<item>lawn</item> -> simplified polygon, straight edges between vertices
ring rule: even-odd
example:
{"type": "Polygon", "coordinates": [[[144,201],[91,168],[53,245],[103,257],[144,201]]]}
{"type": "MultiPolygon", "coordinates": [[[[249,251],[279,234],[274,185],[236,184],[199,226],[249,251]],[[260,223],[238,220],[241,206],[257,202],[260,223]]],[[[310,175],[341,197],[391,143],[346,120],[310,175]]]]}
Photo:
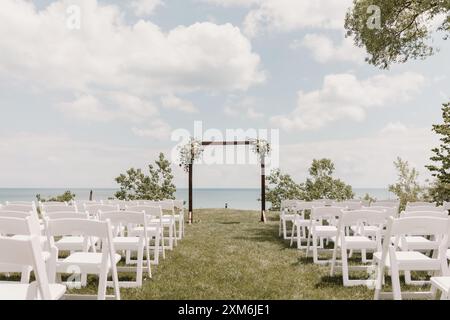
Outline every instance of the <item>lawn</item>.
{"type": "MultiPolygon", "coordinates": [[[[305,259],[304,253],[288,246],[290,245],[278,237],[278,217],[274,215],[268,217],[270,222],[264,224],[259,222],[259,212],[227,210],[196,210],[195,215],[196,224],[186,226],[186,236],[172,252],[168,252],[166,259],[153,269],[154,273],[153,279],[147,279],[141,289],[121,289],[123,299],[298,299],[373,299],[373,291],[363,287],[344,288],[339,274],[335,277],[329,277],[329,267],[313,265],[312,259],[305,259]]],[[[90,286],[89,290],[94,294],[96,281],[90,286]]]]}

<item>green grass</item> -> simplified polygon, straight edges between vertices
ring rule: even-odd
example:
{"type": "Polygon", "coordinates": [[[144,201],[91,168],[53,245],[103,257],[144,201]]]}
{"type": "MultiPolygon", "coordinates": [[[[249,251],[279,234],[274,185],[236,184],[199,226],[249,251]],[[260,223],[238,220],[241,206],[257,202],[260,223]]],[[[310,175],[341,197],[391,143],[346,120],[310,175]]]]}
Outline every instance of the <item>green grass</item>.
{"type": "MultiPolygon", "coordinates": [[[[305,259],[304,252],[289,247],[289,243],[278,238],[278,217],[272,216],[266,224],[258,222],[261,214],[251,211],[216,210],[196,210],[195,215],[196,224],[186,226],[186,236],[173,251],[168,251],[166,259],[161,261],[159,266],[154,266],[153,279],[147,279],[141,289],[121,289],[122,299],[223,299],[227,300],[242,299],[373,299],[373,292],[365,287],[346,288],[342,286],[342,279],[339,273],[334,277],[329,277],[329,267],[313,265],[312,259],[305,259]]],[[[90,277],[90,286],[82,292],[95,293],[97,280],[90,277]]]]}

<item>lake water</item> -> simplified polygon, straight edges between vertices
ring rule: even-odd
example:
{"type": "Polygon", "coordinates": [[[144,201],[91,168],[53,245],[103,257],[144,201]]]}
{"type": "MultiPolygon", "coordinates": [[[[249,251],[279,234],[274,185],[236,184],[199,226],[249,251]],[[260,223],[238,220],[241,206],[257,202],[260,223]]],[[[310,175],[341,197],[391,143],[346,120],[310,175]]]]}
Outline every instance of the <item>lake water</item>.
{"type": "MultiPolygon", "coordinates": [[[[238,209],[258,210],[261,206],[258,200],[260,197],[260,189],[239,189],[194,189],[194,208],[224,208],[227,202],[229,208],[238,209]]],[[[84,200],[89,198],[90,189],[71,188],[57,188],[53,189],[43,188],[16,188],[12,189],[4,188],[0,188],[0,203],[7,201],[27,201],[36,200],[36,195],[39,194],[44,198],[46,198],[61,194],[66,190],[70,190],[76,195],[76,199],[80,200],[84,200]]],[[[391,199],[395,197],[387,189],[379,188],[354,188],[356,198],[363,197],[367,192],[373,197],[379,199],[391,199]]],[[[94,200],[105,200],[113,196],[117,189],[93,189],[94,200]]],[[[176,193],[176,198],[181,199],[188,200],[188,189],[178,189],[176,193]]]]}

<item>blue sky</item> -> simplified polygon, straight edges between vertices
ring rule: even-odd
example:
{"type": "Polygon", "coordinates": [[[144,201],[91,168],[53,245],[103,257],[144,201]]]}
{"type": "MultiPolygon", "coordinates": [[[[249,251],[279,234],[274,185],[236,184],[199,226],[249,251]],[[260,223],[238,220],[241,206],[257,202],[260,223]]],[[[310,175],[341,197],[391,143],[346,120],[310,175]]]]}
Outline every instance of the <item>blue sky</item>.
{"type": "MultiPolygon", "coordinates": [[[[306,177],[307,169],[313,158],[328,157],[335,161],[338,176],[356,187],[384,187],[396,179],[392,163],[398,155],[408,160],[427,178],[424,167],[437,140],[430,132],[431,125],[440,121],[440,104],[449,100],[448,79],[450,68],[448,63],[449,43],[437,37],[433,40],[441,52],[424,61],[414,61],[382,71],[366,64],[364,60],[365,53],[343,37],[343,19],[349,0],[300,1],[296,0],[175,0],[96,1],[92,0],[50,1],[5,0],[0,11],[0,107],[2,122],[0,129],[0,187],[114,187],[113,178],[131,166],[144,167],[161,151],[170,154],[176,143],[170,139],[171,132],[179,128],[192,130],[194,121],[201,120],[205,128],[226,129],[280,129],[280,167],[300,181],[306,177]],[[81,7],[80,30],[70,30],[65,24],[68,18],[67,10],[72,4],[81,7]]],[[[197,165],[196,170],[196,185],[200,187],[257,187],[259,171],[254,165],[197,165]]],[[[185,173],[174,165],[176,185],[186,185],[185,173]]]]}

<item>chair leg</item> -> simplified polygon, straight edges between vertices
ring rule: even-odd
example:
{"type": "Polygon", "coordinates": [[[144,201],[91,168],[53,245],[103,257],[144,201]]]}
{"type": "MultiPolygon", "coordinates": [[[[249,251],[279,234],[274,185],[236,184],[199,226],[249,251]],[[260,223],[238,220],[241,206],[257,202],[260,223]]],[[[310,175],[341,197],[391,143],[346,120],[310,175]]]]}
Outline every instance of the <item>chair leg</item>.
{"type": "Polygon", "coordinates": [[[400,277],[399,273],[398,266],[395,261],[395,260],[392,259],[392,255],[390,255],[391,260],[391,277],[393,292],[394,300],[402,300],[401,290],[400,281],[400,277]]]}
{"type": "Polygon", "coordinates": [[[297,249],[301,249],[302,244],[301,237],[301,227],[299,226],[297,226],[297,249]]]}
{"type": "Polygon", "coordinates": [[[349,284],[349,273],[348,264],[347,249],[343,246],[341,246],[341,252],[342,268],[343,284],[344,286],[348,286],[349,284]]]}
{"type": "Polygon", "coordinates": [[[295,233],[295,222],[292,227],[292,229],[290,239],[290,247],[292,247],[294,241],[295,233]]]}
{"type": "Polygon", "coordinates": [[[144,248],[144,244],[143,242],[139,245],[138,252],[137,262],[136,279],[136,283],[138,287],[141,287],[143,282],[143,262],[144,248]]]}
{"type": "Polygon", "coordinates": [[[108,271],[106,270],[106,266],[102,266],[99,276],[98,295],[98,300],[104,300],[106,299],[107,279],[108,275],[108,271]]]}
{"type": "Polygon", "coordinates": [[[318,252],[317,243],[317,239],[316,235],[313,235],[312,245],[313,247],[313,262],[316,264],[318,264],[318,252]]]}
{"type": "Polygon", "coordinates": [[[159,231],[155,236],[154,253],[154,261],[157,266],[159,264],[160,246],[160,236],[159,231]]]}
{"type": "Polygon", "coordinates": [[[287,239],[287,229],[286,231],[287,227],[286,224],[286,220],[283,220],[283,235],[284,239],[287,239]]]}
{"type": "Polygon", "coordinates": [[[332,262],[330,272],[330,276],[334,276],[335,267],[336,263],[337,255],[337,244],[338,238],[336,238],[336,241],[334,243],[333,254],[332,258],[332,262]]]}

